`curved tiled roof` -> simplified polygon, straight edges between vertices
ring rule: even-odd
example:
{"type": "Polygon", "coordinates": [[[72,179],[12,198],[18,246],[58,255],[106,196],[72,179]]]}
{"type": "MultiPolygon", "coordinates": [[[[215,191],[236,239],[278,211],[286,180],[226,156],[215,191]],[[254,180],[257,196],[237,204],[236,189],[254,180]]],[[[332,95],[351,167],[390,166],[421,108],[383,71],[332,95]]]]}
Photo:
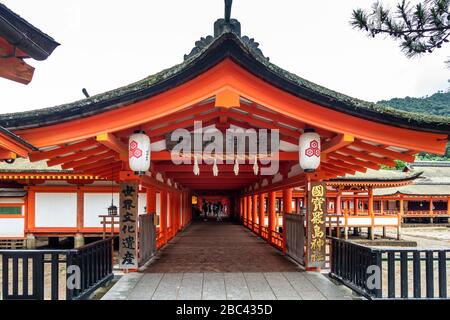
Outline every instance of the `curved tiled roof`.
{"type": "Polygon", "coordinates": [[[406,186],[381,189],[374,191],[374,194],[379,196],[384,195],[393,195],[397,194],[412,195],[430,195],[428,196],[450,195],[450,162],[446,161],[424,161],[422,162],[416,162],[410,165],[414,170],[422,172],[422,175],[411,184],[406,186]]]}
{"type": "Polygon", "coordinates": [[[385,181],[389,182],[402,181],[413,180],[418,178],[424,173],[420,171],[418,172],[416,171],[404,172],[396,170],[379,170],[367,169],[366,173],[357,172],[353,175],[347,174],[344,176],[330,179],[331,182],[350,181],[356,181],[360,182],[365,181],[385,181]]]}
{"type": "Polygon", "coordinates": [[[78,101],[54,107],[30,111],[0,115],[0,125],[12,130],[45,126],[101,113],[151,97],[187,82],[226,59],[229,58],[253,74],[277,87],[298,97],[337,111],[365,119],[400,127],[431,132],[450,134],[450,117],[440,117],[407,112],[353,98],[318,85],[280,68],[270,62],[263,55],[256,42],[248,37],[242,37],[227,28],[217,37],[208,37],[196,43],[196,47],[183,63],[155,74],[132,84],[78,101]]]}
{"type": "Polygon", "coordinates": [[[52,38],[9,9],[0,2],[0,37],[4,38],[11,44],[15,46],[24,52],[32,58],[36,60],[44,60],[48,58],[59,44],[52,38]]]}

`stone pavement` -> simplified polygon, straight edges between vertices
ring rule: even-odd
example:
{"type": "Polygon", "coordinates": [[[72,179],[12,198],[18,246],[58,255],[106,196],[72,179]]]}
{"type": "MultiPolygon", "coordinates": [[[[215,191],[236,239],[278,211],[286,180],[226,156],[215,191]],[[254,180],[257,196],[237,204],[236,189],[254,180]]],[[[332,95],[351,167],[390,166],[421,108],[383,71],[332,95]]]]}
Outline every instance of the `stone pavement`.
{"type": "Polygon", "coordinates": [[[344,300],[357,299],[348,288],[336,285],[322,274],[309,272],[284,272],[254,273],[133,273],[125,275],[103,296],[102,300],[344,300]]]}

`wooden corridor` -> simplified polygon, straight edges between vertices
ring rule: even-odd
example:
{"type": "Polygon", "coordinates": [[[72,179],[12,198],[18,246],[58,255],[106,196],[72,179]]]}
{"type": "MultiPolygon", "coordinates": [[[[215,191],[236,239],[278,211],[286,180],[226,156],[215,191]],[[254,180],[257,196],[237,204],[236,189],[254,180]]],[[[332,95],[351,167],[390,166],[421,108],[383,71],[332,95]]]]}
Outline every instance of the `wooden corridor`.
{"type": "Polygon", "coordinates": [[[165,246],[157,255],[145,272],[152,273],[214,272],[293,272],[301,270],[298,266],[286,259],[280,251],[269,245],[263,240],[240,225],[229,222],[199,222],[194,222],[165,246]]]}
{"type": "Polygon", "coordinates": [[[157,255],[144,272],[126,274],[110,289],[102,299],[107,300],[266,300],[315,300],[358,299],[348,288],[336,285],[320,273],[305,272],[287,259],[276,249],[242,226],[227,222],[210,222],[195,222],[169,242],[157,255]]]}

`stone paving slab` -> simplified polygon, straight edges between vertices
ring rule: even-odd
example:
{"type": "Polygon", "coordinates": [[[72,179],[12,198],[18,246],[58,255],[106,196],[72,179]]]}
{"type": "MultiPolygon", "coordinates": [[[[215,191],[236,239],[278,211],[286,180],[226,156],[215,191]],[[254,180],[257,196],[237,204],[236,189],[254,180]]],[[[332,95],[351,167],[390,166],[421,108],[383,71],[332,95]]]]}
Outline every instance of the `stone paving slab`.
{"type": "Polygon", "coordinates": [[[167,273],[163,274],[151,273],[137,273],[125,274],[109,291],[102,299],[107,300],[337,300],[358,299],[350,289],[334,283],[323,274],[306,272],[271,272],[269,273],[167,273]]]}

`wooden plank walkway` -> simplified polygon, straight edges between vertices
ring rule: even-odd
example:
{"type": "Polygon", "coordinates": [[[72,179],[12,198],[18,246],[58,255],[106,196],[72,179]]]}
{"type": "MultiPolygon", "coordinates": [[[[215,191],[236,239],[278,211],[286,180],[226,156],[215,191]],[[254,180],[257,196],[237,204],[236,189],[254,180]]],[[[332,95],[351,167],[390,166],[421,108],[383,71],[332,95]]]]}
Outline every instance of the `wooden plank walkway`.
{"type": "Polygon", "coordinates": [[[343,286],[338,286],[322,274],[305,272],[286,258],[277,250],[242,226],[230,223],[206,222],[208,223],[194,223],[176,237],[158,253],[153,262],[141,273],[126,274],[105,294],[103,300],[286,300],[290,299],[299,300],[353,299],[356,298],[349,289],[343,286]]]}
{"type": "Polygon", "coordinates": [[[210,222],[195,222],[169,242],[163,249],[158,252],[153,262],[145,272],[154,273],[169,273],[178,272],[183,273],[216,272],[292,272],[301,270],[298,266],[285,258],[280,251],[269,245],[259,237],[242,226],[237,224],[226,222],[221,223],[209,221],[210,222]]]}

